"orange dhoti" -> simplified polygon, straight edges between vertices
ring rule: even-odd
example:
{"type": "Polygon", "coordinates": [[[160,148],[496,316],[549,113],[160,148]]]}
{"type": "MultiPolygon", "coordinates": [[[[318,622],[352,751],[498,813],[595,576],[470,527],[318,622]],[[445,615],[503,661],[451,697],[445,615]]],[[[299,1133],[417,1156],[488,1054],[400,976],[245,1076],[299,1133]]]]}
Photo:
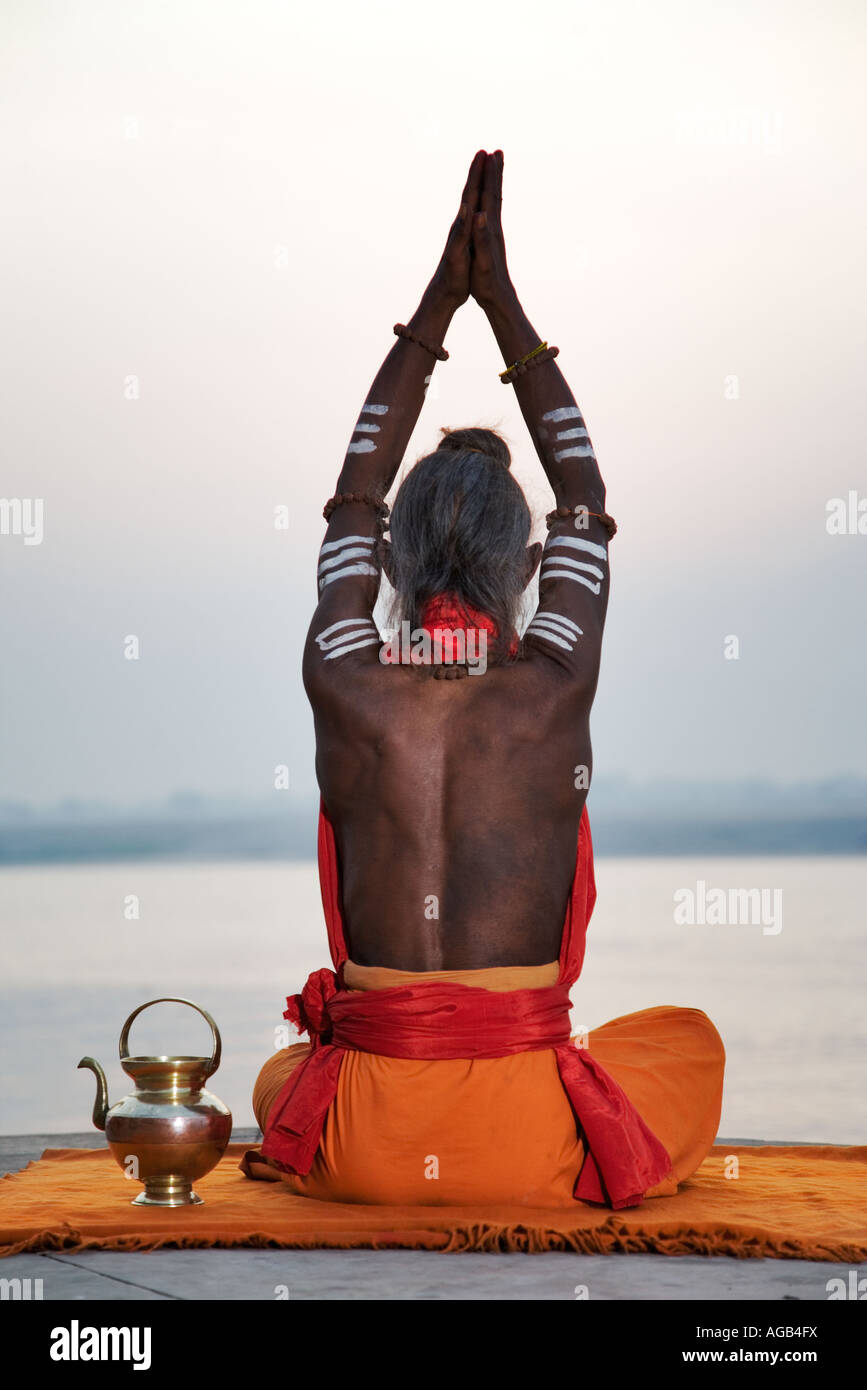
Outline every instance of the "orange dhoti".
{"type": "MultiPolygon", "coordinates": [[[[336,1096],[326,1119],[318,1152],[308,1175],[279,1173],[263,1159],[248,1158],[250,1175],[284,1181],[293,1192],[323,1200],[392,1205],[461,1205],[507,1202],[530,1206],[574,1205],[573,1191],[584,1159],[584,1146],[551,1049],[492,1058],[423,1061],[350,1051],[342,1064],[336,1096]]],[[[698,1168],[714,1142],[721,1109],[724,1051],[718,1032],[702,1011],[658,1006],[614,1020],[588,1033],[585,1046],[620,1086],[670,1155],[672,1174],[644,1195],[669,1195],[698,1168]]],[[[280,1050],[264,1064],[255,1086],[253,1104],[258,1126],[266,1132],[269,1112],[290,1073],[310,1055],[310,1044],[303,1043],[280,1050]]],[[[556,977],[557,963],[543,967],[439,973],[435,978],[495,989],[540,987],[556,977]]],[[[344,978],[349,988],[377,988],[431,979],[432,975],[359,967],[347,961],[344,978]]]]}
{"type": "Polygon", "coordinates": [[[725,1050],[711,1021],[698,1010],[661,1006],[613,1020],[576,1041],[568,1038],[568,988],[581,971],[586,926],[595,898],[589,825],[582,816],[574,885],[567,909],[560,959],[543,966],[417,973],[357,965],[348,959],[343,932],[333,832],[323,810],[320,820],[320,874],[334,970],[316,972],[286,1011],[314,1040],[281,1050],[265,1063],[254,1090],[254,1111],[265,1136],[262,1155],[251,1151],[241,1166],[250,1177],[284,1181],[297,1195],[362,1204],[460,1206],[506,1202],[535,1207],[570,1205],[577,1200],[605,1201],[616,1208],[634,1205],[645,1197],[669,1195],[699,1167],[714,1142],[721,1106],[725,1050]]]}

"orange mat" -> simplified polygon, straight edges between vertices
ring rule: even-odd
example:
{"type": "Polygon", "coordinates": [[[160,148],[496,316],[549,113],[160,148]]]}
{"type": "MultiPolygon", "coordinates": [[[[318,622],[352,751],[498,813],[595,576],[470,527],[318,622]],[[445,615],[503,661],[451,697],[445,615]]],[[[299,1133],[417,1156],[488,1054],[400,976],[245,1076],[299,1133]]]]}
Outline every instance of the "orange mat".
{"type": "Polygon", "coordinates": [[[289,1194],[281,1183],[250,1182],[237,1168],[246,1146],[232,1143],[218,1168],[195,1185],[204,1205],[171,1210],[130,1206],[135,1189],[107,1150],[47,1149],[40,1160],[0,1180],[0,1255],[39,1251],[98,1249],[132,1251],[194,1247],[430,1249],[444,1251],[570,1251],[582,1253],[649,1252],[809,1259],[856,1263],[867,1259],[867,1147],[714,1147],[694,1178],[674,1197],[649,1199],[642,1207],[616,1212],[580,1203],[558,1208],[488,1207],[394,1207],[335,1204],[289,1194]],[[726,1179],[726,1158],[737,1155],[740,1176],[726,1179]]]}

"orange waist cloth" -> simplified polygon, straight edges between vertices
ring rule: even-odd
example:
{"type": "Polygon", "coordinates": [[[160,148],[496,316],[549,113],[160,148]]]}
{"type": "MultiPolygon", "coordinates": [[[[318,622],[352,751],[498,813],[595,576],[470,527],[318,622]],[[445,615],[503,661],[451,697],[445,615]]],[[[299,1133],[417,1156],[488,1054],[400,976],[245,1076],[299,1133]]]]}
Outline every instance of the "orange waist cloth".
{"type": "Polygon", "coordinates": [[[555,961],[537,966],[497,967],[468,970],[454,970],[415,972],[383,967],[366,967],[347,960],[344,966],[344,983],[348,989],[370,990],[424,983],[455,983],[502,992],[525,989],[544,988],[556,985],[559,973],[559,961],[555,961]]]}
{"type": "MultiPolygon", "coordinates": [[[[552,1048],[493,1058],[418,1060],[348,1050],[342,1063],[335,1097],[326,1119],[317,1155],[307,1176],[280,1174],[292,1191],[324,1200],[377,1204],[459,1204],[485,1200],[547,1206],[574,1205],[573,1190],[585,1153],[552,1048]]],[[[428,983],[453,983],[500,992],[547,988],[557,984],[559,962],[527,967],[500,967],[463,971],[414,972],[358,965],[347,959],[343,970],[345,988],[354,992],[428,983]]],[[[253,1101],[258,1123],[265,1130],[268,1113],[289,1074],[310,1055],[310,1044],[303,1043],[276,1053],[260,1074],[253,1101]]]]}
{"type": "MultiPolygon", "coordinates": [[[[348,1052],[314,1164],[306,1177],[281,1173],[256,1152],[249,1150],[241,1167],[251,1177],[283,1182],[293,1192],[326,1201],[409,1206],[487,1205],[502,1201],[544,1207],[575,1205],[573,1189],[586,1153],[561,1082],[553,1052],[543,1050],[490,1059],[421,1061],[348,1052]]],[[[696,1172],[713,1145],[721,1109],[725,1053],[719,1034],[706,1014],[696,1009],[660,1006],[617,1018],[588,1032],[586,1048],[622,1088],[670,1153],[672,1172],[645,1196],[667,1197],[696,1172]]],[[[258,1124],[265,1131],[270,1110],[289,1076],[312,1053],[309,1042],[278,1050],[263,1066],[254,1089],[253,1106],[258,1124]]],[[[379,988],[403,973],[354,966],[354,988],[379,976],[379,988]]]]}

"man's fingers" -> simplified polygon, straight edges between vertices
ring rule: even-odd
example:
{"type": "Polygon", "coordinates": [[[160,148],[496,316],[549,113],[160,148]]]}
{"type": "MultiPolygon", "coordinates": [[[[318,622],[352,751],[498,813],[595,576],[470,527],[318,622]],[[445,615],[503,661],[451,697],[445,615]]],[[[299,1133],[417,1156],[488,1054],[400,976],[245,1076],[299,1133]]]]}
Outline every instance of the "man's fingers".
{"type": "Polygon", "coordinates": [[[462,197],[462,204],[466,204],[471,211],[475,211],[484,171],[486,156],[485,150],[479,150],[474,156],[470,166],[462,197]]]}
{"type": "Polygon", "coordinates": [[[474,156],[463,191],[461,205],[457,215],[450,229],[447,245],[449,250],[462,251],[468,247],[472,236],[473,218],[478,206],[479,193],[485,164],[486,153],[483,149],[474,156]]]}
{"type": "Polygon", "coordinates": [[[486,155],[483,186],[480,202],[481,209],[486,213],[489,225],[498,225],[502,198],[502,180],[503,158],[502,150],[486,155]]]}
{"type": "Polygon", "coordinates": [[[491,173],[492,165],[491,163],[493,156],[486,155],[484,163],[480,193],[479,206],[482,211],[489,212],[492,193],[491,186],[491,173]]]}
{"type": "Polygon", "coordinates": [[[490,204],[487,210],[494,226],[499,226],[502,202],[502,186],[504,157],[502,150],[498,150],[489,156],[490,162],[490,204]]]}
{"type": "Polygon", "coordinates": [[[485,160],[485,151],[481,150],[474,156],[463,191],[461,205],[453,229],[457,241],[465,247],[471,238],[473,217],[478,206],[479,195],[485,160]]]}
{"type": "Polygon", "coordinates": [[[458,213],[450,229],[447,242],[447,252],[451,255],[470,250],[473,255],[480,253],[483,263],[490,260],[490,234],[499,227],[502,179],[502,150],[489,155],[485,150],[479,150],[472,160],[458,213]]]}

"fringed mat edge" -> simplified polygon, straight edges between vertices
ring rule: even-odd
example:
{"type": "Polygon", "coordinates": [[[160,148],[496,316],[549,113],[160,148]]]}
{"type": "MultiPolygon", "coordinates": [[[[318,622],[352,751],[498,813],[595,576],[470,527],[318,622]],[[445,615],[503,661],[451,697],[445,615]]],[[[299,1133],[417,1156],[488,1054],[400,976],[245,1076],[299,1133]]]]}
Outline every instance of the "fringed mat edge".
{"type": "Polygon", "coordinates": [[[0,1257],[29,1253],[74,1253],[87,1251],[150,1252],[165,1249],[412,1249],[434,1250],[448,1255],[472,1252],[533,1254],[559,1252],[589,1255],[642,1254],[725,1256],[743,1259],[773,1258],[856,1264],[867,1261],[867,1244],[787,1240],[756,1230],[748,1234],[723,1228],[713,1233],[686,1228],[654,1232],[629,1228],[613,1217],[596,1229],[557,1231],[549,1228],[484,1223],[456,1226],[451,1231],[425,1230],[367,1233],[335,1231],[318,1235],[278,1236],[262,1232],[214,1238],[167,1235],[121,1235],[105,1237],[88,1236],[73,1228],[38,1232],[0,1248],[0,1257]]]}

